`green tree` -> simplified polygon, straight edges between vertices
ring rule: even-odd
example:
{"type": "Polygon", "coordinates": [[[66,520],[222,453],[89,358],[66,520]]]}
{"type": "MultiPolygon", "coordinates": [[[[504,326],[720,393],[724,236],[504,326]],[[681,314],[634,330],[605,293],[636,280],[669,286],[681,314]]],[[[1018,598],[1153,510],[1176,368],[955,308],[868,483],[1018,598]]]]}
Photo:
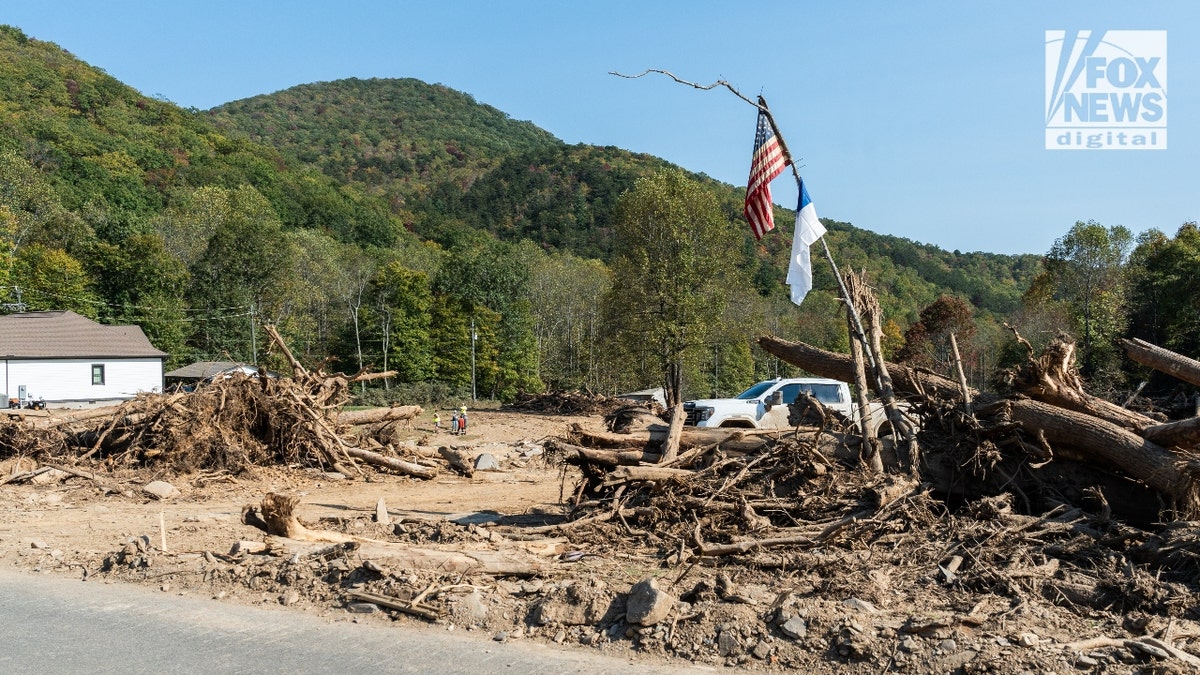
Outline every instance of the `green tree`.
{"type": "Polygon", "coordinates": [[[729,264],[739,236],[722,217],[717,201],[711,193],[680,171],[668,170],[637,180],[633,188],[618,199],[615,238],[617,254],[613,264],[613,285],[606,299],[606,315],[617,346],[629,358],[637,359],[650,352],[671,406],[682,399],[685,361],[702,358],[728,298],[729,264]]]}
{"type": "Polygon", "coordinates": [[[65,251],[34,243],[21,247],[14,258],[11,279],[14,286],[20,289],[20,299],[30,311],[69,310],[89,318],[97,318],[101,302],[89,289],[91,279],[80,262],[65,251]]]}
{"type": "Polygon", "coordinates": [[[294,253],[270,204],[251,186],[243,186],[227,192],[228,210],[218,221],[204,252],[192,267],[191,297],[193,306],[205,310],[204,319],[195,337],[197,349],[206,356],[249,360],[259,351],[255,340],[263,336],[253,327],[256,322],[279,323],[289,309],[285,291],[294,253]]]}
{"type": "Polygon", "coordinates": [[[475,358],[477,383],[485,383],[484,392],[505,401],[517,392],[541,390],[541,383],[537,376],[537,351],[528,297],[530,275],[519,246],[485,238],[462,244],[451,250],[434,283],[435,294],[445,297],[445,308],[457,308],[464,328],[460,334],[456,323],[442,326],[434,319],[442,338],[434,342],[451,351],[435,358],[446,366],[460,348],[454,344],[458,334],[464,339],[468,358],[466,384],[470,383],[470,321],[475,321],[477,335],[483,335],[477,340],[475,358]],[[481,374],[494,373],[494,379],[485,382],[481,374]]]}
{"type": "Polygon", "coordinates": [[[954,334],[967,371],[975,356],[970,350],[976,330],[971,305],[963,299],[948,295],[943,295],[921,310],[919,320],[908,328],[904,335],[904,345],[896,356],[899,361],[929,369],[948,377],[952,376],[953,358],[950,336],[954,334]]]}
{"type": "Polygon", "coordinates": [[[1130,264],[1132,321],[1130,330],[1133,336],[1190,356],[1200,355],[1200,273],[1200,229],[1195,222],[1183,223],[1172,239],[1157,229],[1144,233],[1131,256],[1130,264]]]}
{"type": "Polygon", "coordinates": [[[529,253],[527,265],[531,271],[529,297],[538,355],[538,375],[553,389],[597,388],[600,365],[599,349],[601,326],[600,306],[611,282],[611,276],[607,267],[600,261],[583,259],[570,254],[546,254],[537,249],[529,253]]]}
{"type": "Polygon", "coordinates": [[[185,344],[192,327],[190,319],[184,312],[188,273],[182,263],[165,249],[162,238],[158,234],[131,235],[119,245],[96,241],[87,259],[92,276],[96,281],[93,286],[105,303],[101,318],[123,324],[134,324],[141,327],[152,344],[171,355],[172,365],[181,362],[186,354],[185,344]]]}
{"type": "Polygon", "coordinates": [[[433,350],[430,331],[433,298],[428,277],[424,273],[411,270],[394,260],[382,267],[371,281],[369,292],[372,301],[368,309],[368,325],[372,332],[381,336],[382,370],[397,370],[397,378],[402,382],[421,382],[430,379],[434,373],[433,350]]]}
{"type": "Polygon", "coordinates": [[[1133,244],[1133,234],[1123,226],[1105,227],[1093,221],[1076,223],[1066,235],[1056,240],[1045,258],[1042,276],[1032,286],[1045,296],[1064,302],[1071,312],[1077,332],[1082,334],[1083,374],[1088,377],[1099,375],[1102,367],[1109,376],[1113,374],[1117,353],[1113,341],[1123,333],[1127,324],[1125,264],[1133,244]]]}

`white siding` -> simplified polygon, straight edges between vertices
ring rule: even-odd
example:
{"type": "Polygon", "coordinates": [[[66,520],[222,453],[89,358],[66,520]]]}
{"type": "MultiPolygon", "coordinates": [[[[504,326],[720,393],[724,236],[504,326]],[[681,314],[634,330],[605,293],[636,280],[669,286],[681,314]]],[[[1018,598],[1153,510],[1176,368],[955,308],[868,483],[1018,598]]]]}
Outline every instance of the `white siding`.
{"type": "Polygon", "coordinates": [[[3,360],[3,386],[7,391],[5,398],[17,398],[20,385],[25,385],[28,397],[44,399],[51,406],[72,406],[131,399],[139,392],[161,392],[163,380],[163,363],[161,359],[149,357],[121,359],[77,359],[3,360]],[[92,385],[92,364],[104,365],[104,385],[92,385]]]}

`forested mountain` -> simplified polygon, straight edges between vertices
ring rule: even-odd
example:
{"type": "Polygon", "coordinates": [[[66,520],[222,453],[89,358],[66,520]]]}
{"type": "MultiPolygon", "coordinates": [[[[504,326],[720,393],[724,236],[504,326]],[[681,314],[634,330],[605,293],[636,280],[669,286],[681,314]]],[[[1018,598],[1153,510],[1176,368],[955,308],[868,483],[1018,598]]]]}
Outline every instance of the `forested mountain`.
{"type": "MultiPolygon", "coordinates": [[[[266,351],[256,323],[274,322],[307,359],[338,355],[344,369],[397,367],[399,384],[461,388],[476,380],[482,395],[503,397],[548,385],[609,390],[655,382],[655,373],[605,352],[609,340],[601,310],[612,279],[619,202],[641,179],[676,169],[661,159],[617,148],[565,144],[529,122],[519,122],[463,93],[413,80],[346,80],[305,85],[200,112],[142,95],[54,44],[38,41],[11,27],[0,27],[0,232],[6,243],[0,281],[8,301],[36,309],[68,308],[107,322],[137,322],[175,364],[203,358],[249,359],[266,351]]],[[[777,208],[778,231],[756,243],[741,217],[742,189],[683,171],[683,178],[704,188],[732,237],[727,314],[699,348],[689,375],[698,391],[728,389],[779,367],[747,347],[754,332],[769,331],[834,347],[844,340],[832,274],[816,248],[816,290],[799,310],[787,303],[784,282],[793,214],[777,208]]],[[[827,220],[829,245],[839,265],[868,273],[889,318],[889,337],[898,345],[923,308],[944,294],[960,297],[985,319],[1013,313],[1038,267],[1038,257],[961,254],[827,220]]]]}
{"type": "Polygon", "coordinates": [[[223,129],[235,128],[304,165],[314,166],[337,181],[365,186],[396,201],[422,196],[429,187],[446,181],[467,188],[480,174],[509,156],[535,149],[562,145],[553,136],[529,122],[518,122],[491,106],[478,103],[468,94],[413,79],[353,79],[302,85],[287,90],[228,103],[209,112],[207,116],[223,129]]]}
{"type": "MultiPolygon", "coordinates": [[[[612,252],[612,217],[617,197],[632,187],[634,179],[671,166],[661,159],[613,147],[567,145],[525,122],[518,122],[460,92],[410,79],[354,79],[306,85],[221,106],[208,113],[222,129],[244,131],[257,141],[277,148],[290,158],[323,169],[331,178],[386,196],[411,221],[416,233],[448,244],[455,226],[486,230],[508,241],[532,240],[546,248],[607,261],[612,252]]],[[[951,252],[901,238],[880,235],[842,223],[831,223],[832,229],[844,235],[829,238],[837,256],[875,274],[896,298],[889,308],[908,318],[942,292],[963,295],[978,308],[998,315],[1013,311],[1037,268],[1038,257],[951,252]]],[[[777,290],[786,270],[792,215],[779,208],[780,231],[755,244],[748,238],[743,264],[754,269],[755,282],[764,294],[777,290]]],[[[717,194],[730,220],[740,217],[741,189],[693,174],[717,194]]]]}

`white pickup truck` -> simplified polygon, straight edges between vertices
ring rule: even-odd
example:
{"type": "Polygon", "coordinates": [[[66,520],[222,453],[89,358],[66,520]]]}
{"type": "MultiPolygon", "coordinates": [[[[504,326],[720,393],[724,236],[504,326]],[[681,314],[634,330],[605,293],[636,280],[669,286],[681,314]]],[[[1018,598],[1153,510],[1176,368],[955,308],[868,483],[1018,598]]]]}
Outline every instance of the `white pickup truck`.
{"type": "MultiPolygon", "coordinates": [[[[684,402],[686,424],[701,427],[729,427],[763,429],[790,429],[788,404],[793,403],[801,391],[811,395],[828,408],[839,412],[856,423],[858,411],[846,382],[824,378],[778,378],[756,384],[733,398],[695,400],[684,402]]],[[[873,432],[887,420],[882,404],[872,403],[868,418],[873,432]]]]}

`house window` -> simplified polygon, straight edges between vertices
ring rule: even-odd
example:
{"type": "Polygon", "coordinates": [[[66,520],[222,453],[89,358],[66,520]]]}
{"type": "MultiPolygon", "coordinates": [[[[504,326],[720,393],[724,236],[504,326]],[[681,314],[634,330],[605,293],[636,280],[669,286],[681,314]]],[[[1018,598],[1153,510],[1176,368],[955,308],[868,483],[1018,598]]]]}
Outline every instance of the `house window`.
{"type": "Polygon", "coordinates": [[[105,384],[105,368],[104,364],[92,364],[91,368],[92,370],[92,385],[101,385],[105,384]]]}

